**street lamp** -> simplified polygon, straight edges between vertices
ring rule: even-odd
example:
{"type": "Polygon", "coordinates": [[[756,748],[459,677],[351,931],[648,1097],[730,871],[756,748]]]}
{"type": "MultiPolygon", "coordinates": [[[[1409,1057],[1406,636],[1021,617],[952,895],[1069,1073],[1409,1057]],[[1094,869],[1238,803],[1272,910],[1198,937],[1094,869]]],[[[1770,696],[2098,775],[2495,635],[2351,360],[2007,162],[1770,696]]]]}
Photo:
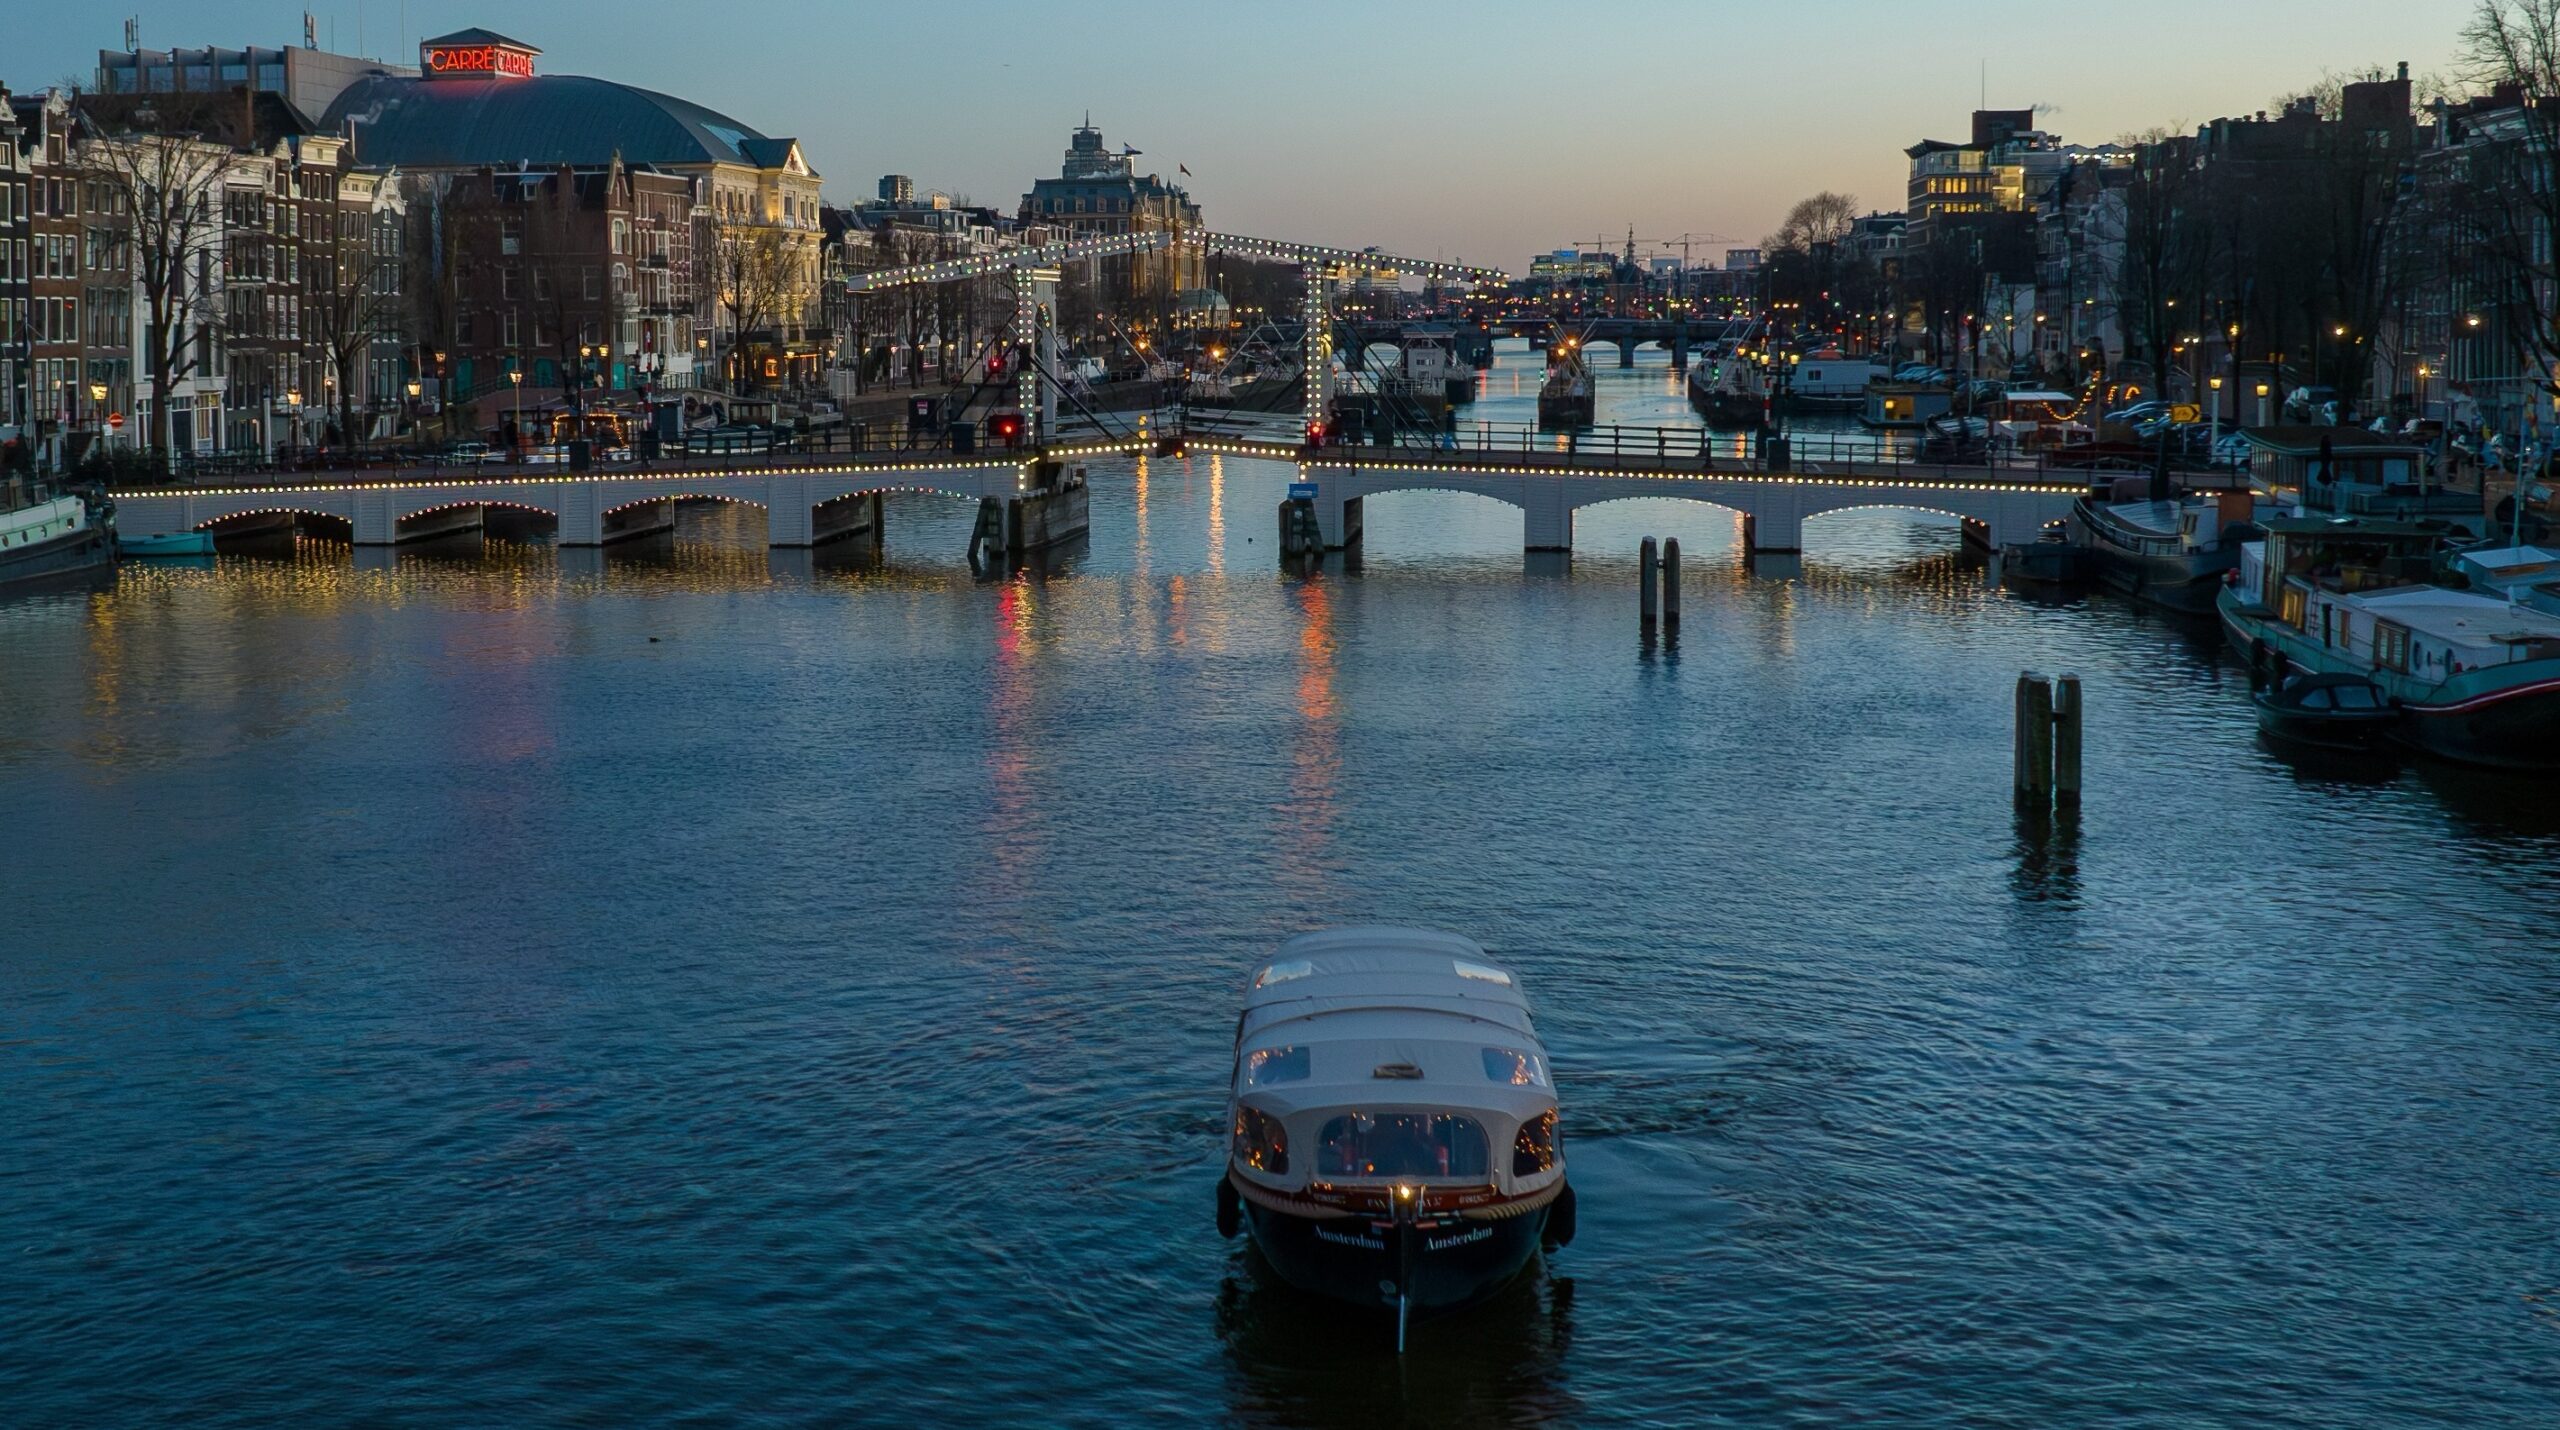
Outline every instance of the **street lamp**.
{"type": "Polygon", "coordinates": [[[2209,436],[2209,451],[2213,445],[2218,447],[2220,406],[2220,393],[2224,385],[2224,379],[2218,375],[2208,378],[2209,389],[2213,395],[2210,401],[2209,436]]]}
{"type": "Polygon", "coordinates": [[[523,431],[521,399],[522,369],[511,360],[508,376],[514,391],[514,401],[515,427],[513,440],[510,445],[509,458],[510,463],[521,461],[523,431]]]}

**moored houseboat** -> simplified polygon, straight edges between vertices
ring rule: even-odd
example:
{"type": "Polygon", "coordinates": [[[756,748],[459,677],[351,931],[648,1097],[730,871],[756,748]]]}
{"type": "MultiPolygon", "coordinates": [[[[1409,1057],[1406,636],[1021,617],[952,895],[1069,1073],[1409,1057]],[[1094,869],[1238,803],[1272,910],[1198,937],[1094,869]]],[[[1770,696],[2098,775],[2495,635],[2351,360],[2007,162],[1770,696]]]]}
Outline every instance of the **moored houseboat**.
{"type": "Polygon", "coordinates": [[[0,590],[75,583],[113,573],[116,557],[113,528],[81,495],[55,492],[16,478],[0,483],[0,590]]]}
{"type": "Polygon", "coordinates": [[[1566,337],[1549,349],[1546,375],[1537,399],[1538,426],[1542,429],[1569,429],[1592,426],[1596,416],[1596,394],[1592,375],[1583,359],[1580,340],[1566,337]]]}
{"type": "Polygon", "coordinates": [[[2463,762],[2521,769],[2560,770],[2560,617],[2493,595],[2432,584],[2450,528],[2445,523],[2339,518],[2283,518],[2267,521],[2264,540],[2244,544],[2236,574],[2217,599],[2226,634],[2254,662],[2286,673],[2353,674],[2373,684],[2399,711],[2392,733],[2414,748],[2463,762]]]}
{"type": "Polygon", "coordinates": [[[1416,928],[1342,928],[1289,939],[1250,979],[1235,1044],[1228,1109],[1229,1159],[1218,1189],[1221,1232],[1244,1230],[1281,1278],[1300,1289],[1393,1314],[1400,1348],[1411,1316],[1473,1305],[1506,1285],[1542,1246],[1571,1240],[1573,1212],[1547,1058],[1517,979],[1468,938],[1416,928]]]}
{"type": "Polygon", "coordinates": [[[1858,412],[1864,409],[1867,387],[1889,371],[1884,365],[1870,359],[1845,357],[1834,347],[1805,354],[1793,364],[1778,399],[1782,408],[1793,413],[1858,412]]]}
{"type": "Polygon", "coordinates": [[[1954,390],[1945,383],[1877,381],[1866,385],[1860,411],[1860,421],[1866,426],[1885,429],[1905,429],[1922,427],[1933,418],[1950,414],[1954,407],[1954,390]]]}
{"type": "Polygon", "coordinates": [[[2246,521],[2252,507],[2245,493],[2190,495],[2182,499],[2113,501],[2091,496],[2077,502],[2067,525],[2068,539],[2088,552],[2089,562],[2101,584],[2118,593],[2181,615],[2210,616],[2226,575],[2240,562],[2240,545],[2258,531],[2246,521]]]}
{"type": "Polygon", "coordinates": [[[1769,406],[1764,379],[1755,365],[1738,355],[1725,355],[1706,363],[1693,365],[1687,379],[1688,400],[1711,430],[1759,430],[1767,424],[1769,406]]]}

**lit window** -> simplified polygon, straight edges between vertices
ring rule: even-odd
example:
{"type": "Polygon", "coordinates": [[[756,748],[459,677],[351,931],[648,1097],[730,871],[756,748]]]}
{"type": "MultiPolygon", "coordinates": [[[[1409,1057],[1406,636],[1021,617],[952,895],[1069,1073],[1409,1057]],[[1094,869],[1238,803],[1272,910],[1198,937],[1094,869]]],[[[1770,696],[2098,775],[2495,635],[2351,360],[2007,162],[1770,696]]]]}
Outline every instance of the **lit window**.
{"type": "Polygon", "coordinates": [[[1424,1176],[1481,1178],[1490,1174],[1487,1140],[1481,1125],[1469,1118],[1450,1114],[1347,1114],[1325,1122],[1319,1137],[1316,1171],[1323,1176],[1372,1177],[1424,1176]]]}
{"type": "Polygon", "coordinates": [[[1305,1046],[1292,1046],[1279,1048],[1254,1050],[1246,1055],[1244,1060],[1246,1087],[1256,1087],[1307,1080],[1310,1075],[1310,1053],[1305,1046]]]}
{"type": "Polygon", "coordinates": [[[1285,1174],[1289,1168],[1286,1133],[1278,1119],[1252,1107],[1238,1107],[1230,1141],[1235,1159],[1244,1166],[1268,1174],[1285,1174]]]}
{"type": "Polygon", "coordinates": [[[1487,1047],[1481,1050],[1482,1062],[1487,1078],[1496,1083],[1517,1086],[1547,1086],[1547,1079],[1541,1060],[1537,1055],[1516,1049],[1487,1047]]]}
{"type": "Polygon", "coordinates": [[[1530,1176],[1551,1170],[1557,1158],[1556,1113],[1550,1111],[1522,1125],[1514,1141],[1513,1176],[1530,1176]]]}

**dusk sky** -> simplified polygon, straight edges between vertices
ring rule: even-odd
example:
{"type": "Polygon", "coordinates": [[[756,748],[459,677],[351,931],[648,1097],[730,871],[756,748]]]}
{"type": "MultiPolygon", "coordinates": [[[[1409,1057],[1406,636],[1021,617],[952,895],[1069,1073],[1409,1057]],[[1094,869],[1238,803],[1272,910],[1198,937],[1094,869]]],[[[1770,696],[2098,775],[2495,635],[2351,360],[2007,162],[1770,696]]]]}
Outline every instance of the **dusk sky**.
{"type": "MultiPolygon", "coordinates": [[[[1217,229],[1484,262],[1519,271],[1532,253],[1580,240],[1715,234],[1753,243],[1803,194],[1836,187],[1870,208],[1900,208],[1907,144],[1924,137],[1961,138],[1985,81],[1991,107],[2045,107],[2045,126],[2076,142],[2256,110],[2322,74],[2405,60],[2421,75],[2450,65],[2465,0],[2160,0],[2139,9],[1951,0],[1837,0],[1819,7],[1730,3],[1574,4],[1494,0],[1428,5],[1303,0],[1259,7],[1156,0],[939,0],[925,4],[742,0],[720,5],[584,0],[510,6],[479,0],[374,0],[317,9],[322,47],[412,61],[418,37],[481,24],[544,48],[544,72],[596,75],[687,97],[770,134],[797,136],[836,200],[864,198],[884,171],[1011,210],[1034,177],[1055,171],[1070,128],[1089,110],[1110,141],[1143,149],[1141,165],[1184,180],[1217,229]]],[[[89,74],[98,48],[121,45],[120,14],[139,13],[146,47],[299,43],[303,6],[278,0],[152,0],[124,8],[24,5],[0,77],[22,89],[89,74]]]]}

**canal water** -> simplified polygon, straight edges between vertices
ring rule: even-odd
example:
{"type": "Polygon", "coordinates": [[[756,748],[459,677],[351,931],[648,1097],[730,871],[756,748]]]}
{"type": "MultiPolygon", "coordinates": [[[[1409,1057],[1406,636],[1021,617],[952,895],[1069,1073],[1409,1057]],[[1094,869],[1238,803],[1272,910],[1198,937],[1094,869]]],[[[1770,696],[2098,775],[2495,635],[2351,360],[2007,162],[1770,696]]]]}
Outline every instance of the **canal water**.
{"type": "MultiPolygon", "coordinates": [[[[0,1405],[11,1423],[1382,1425],[2550,1425],[2560,1414],[2560,801],[2551,789],[2451,770],[2306,767],[2258,743],[2240,675],[2207,638],[2108,603],[2037,603],[1990,588],[1942,519],[1870,510],[1815,519],[1795,573],[1746,572],[1729,512],[1666,502],[1588,510],[1569,571],[1524,562],[1517,512],[1452,493],[1372,498],[1362,568],[1287,579],[1271,552],[1287,467],[1201,460],[1096,466],[1091,545],[1044,572],[978,583],[961,562],[967,506],[899,497],[878,565],[766,555],[752,508],[691,509],[672,545],[609,559],[510,540],[389,558],[328,545],[127,572],[112,593],[0,604],[0,790],[12,855],[0,942],[0,1405]],[[1522,972],[1555,1053],[1580,1236],[1491,1306],[1422,1327],[1400,1363],[1384,1326],[1287,1293],[1212,1225],[1228,1044],[1244,971],[1290,932],[1369,919],[1462,929],[1522,972]],[[2089,807],[2073,826],[2020,820],[2007,798],[2010,682],[2024,668],[2078,671],[2089,693],[2089,807]],[[1690,574],[1677,650],[1639,643],[1632,553],[1643,534],[1679,536],[1690,574]]],[[[1633,373],[1599,372],[1614,412],[1678,398],[1657,352],[1633,373]]]]}

